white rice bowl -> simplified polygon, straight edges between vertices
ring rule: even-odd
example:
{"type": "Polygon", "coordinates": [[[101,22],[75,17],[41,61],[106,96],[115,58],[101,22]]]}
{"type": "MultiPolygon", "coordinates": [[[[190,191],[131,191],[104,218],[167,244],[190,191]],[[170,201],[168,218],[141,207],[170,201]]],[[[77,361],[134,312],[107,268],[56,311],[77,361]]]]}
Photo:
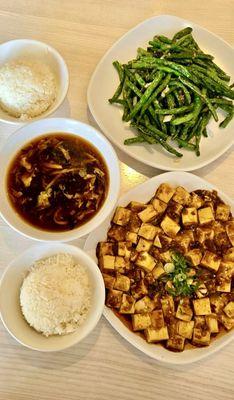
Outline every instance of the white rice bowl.
{"type": "Polygon", "coordinates": [[[0,107],[9,114],[22,120],[26,120],[40,115],[50,107],[56,99],[57,91],[55,76],[47,65],[41,62],[28,60],[29,59],[21,59],[7,63],[0,67],[0,107]]]}
{"type": "Polygon", "coordinates": [[[76,264],[72,256],[64,253],[60,253],[42,260],[36,261],[28,274],[24,280],[20,292],[20,303],[23,315],[31,327],[46,336],[55,335],[63,335],[73,332],[83,323],[86,318],[91,305],[91,287],[88,274],[83,266],[76,264]]]}

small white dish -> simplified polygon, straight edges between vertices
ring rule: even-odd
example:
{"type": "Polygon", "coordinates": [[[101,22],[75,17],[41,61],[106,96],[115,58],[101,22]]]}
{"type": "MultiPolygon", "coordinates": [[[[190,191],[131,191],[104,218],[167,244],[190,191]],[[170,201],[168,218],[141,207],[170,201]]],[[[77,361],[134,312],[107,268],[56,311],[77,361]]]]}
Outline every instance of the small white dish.
{"type": "MultiPolygon", "coordinates": [[[[232,341],[234,337],[234,331],[227,332],[223,335],[211,342],[210,346],[201,348],[187,349],[180,353],[171,352],[160,345],[147,343],[144,339],[131,331],[124,325],[111,309],[105,306],[104,311],[104,315],[117,332],[133,345],[144,353],[155,359],[165,363],[174,364],[186,364],[194,362],[204,358],[214,353],[232,341]]],[[[182,172],[170,172],[156,176],[141,184],[135,187],[126,193],[119,199],[118,204],[124,206],[133,200],[141,202],[147,202],[155,193],[157,187],[164,182],[171,184],[173,186],[184,186],[189,192],[198,189],[216,190],[223,201],[231,206],[232,212],[234,212],[234,202],[227,196],[217,188],[203,179],[190,173],[182,172]]],[[[96,262],[96,248],[98,241],[106,241],[107,231],[113,215],[111,215],[105,222],[89,235],[84,247],[84,250],[88,252],[96,262]]]]}
{"type": "Polygon", "coordinates": [[[66,97],[69,85],[69,75],[67,66],[64,60],[57,50],[56,50],[47,44],[36,40],[26,39],[17,39],[0,44],[0,66],[8,62],[23,58],[27,58],[34,61],[38,61],[46,64],[54,74],[56,80],[57,90],[57,95],[55,100],[51,106],[45,112],[38,116],[24,121],[18,118],[10,116],[9,114],[0,108],[0,121],[6,122],[12,124],[16,124],[21,125],[47,117],[54,112],[62,103],[66,97]]]}
{"type": "Polygon", "coordinates": [[[29,238],[42,241],[70,241],[81,237],[89,233],[102,223],[105,218],[109,215],[115,206],[119,195],[120,179],[119,161],[113,148],[107,139],[93,127],[73,119],[63,118],[48,118],[27,124],[10,136],[0,152],[1,165],[5,165],[0,171],[0,214],[5,221],[14,229],[18,232],[29,238]],[[109,173],[109,186],[106,198],[101,208],[93,218],[82,225],[70,231],[58,232],[54,232],[42,230],[31,225],[24,221],[11,205],[8,197],[6,184],[8,168],[13,158],[23,146],[38,137],[52,134],[58,132],[69,133],[85,139],[97,148],[105,160],[109,173]]]}
{"type": "Polygon", "coordinates": [[[163,15],[153,17],[141,23],[128,32],[122,37],[111,47],[98,64],[91,78],[88,89],[87,96],[88,105],[93,116],[101,129],[110,140],[123,151],[135,159],[153,167],[168,171],[173,170],[191,171],[202,167],[212,162],[218,158],[231,147],[234,142],[233,136],[234,120],[224,129],[220,128],[212,119],[208,126],[208,138],[202,138],[200,147],[201,151],[200,157],[197,157],[194,152],[182,149],[183,157],[179,159],[165,151],[160,145],[153,145],[138,144],[127,146],[124,145],[124,140],[131,137],[135,136],[133,129],[127,124],[122,122],[122,111],[119,106],[109,104],[108,99],[112,97],[119,83],[118,75],[111,63],[115,60],[126,63],[130,60],[135,58],[138,47],[146,48],[148,41],[152,39],[154,35],[165,35],[171,38],[176,32],[188,26],[193,27],[193,34],[199,45],[205,52],[214,55],[216,63],[234,78],[233,49],[230,45],[216,35],[201,27],[191,22],[178,17],[167,15],[163,15]]]}
{"type": "Polygon", "coordinates": [[[74,246],[56,243],[58,244],[47,244],[34,246],[30,248],[13,260],[6,269],[3,274],[0,285],[0,315],[4,325],[10,334],[20,343],[25,346],[35,350],[47,352],[63,350],[79,342],[87,336],[96,326],[102,314],[104,305],[105,291],[102,275],[94,261],[82,250],[74,246]],[[75,261],[85,267],[88,274],[92,288],[91,306],[86,319],[82,325],[74,332],[66,335],[46,337],[32,329],[24,318],[21,309],[19,299],[21,286],[26,275],[30,267],[35,261],[59,253],[68,253],[74,257],[75,261]]]}

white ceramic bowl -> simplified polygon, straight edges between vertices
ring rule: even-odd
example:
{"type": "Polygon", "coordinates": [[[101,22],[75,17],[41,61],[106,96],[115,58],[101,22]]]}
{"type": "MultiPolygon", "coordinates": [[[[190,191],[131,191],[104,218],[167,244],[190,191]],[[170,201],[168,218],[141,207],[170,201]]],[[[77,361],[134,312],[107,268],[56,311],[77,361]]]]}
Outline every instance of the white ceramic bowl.
{"type": "MultiPolygon", "coordinates": [[[[0,66],[7,62],[9,62],[21,58],[27,58],[42,62],[48,65],[53,73],[54,73],[57,85],[57,96],[50,108],[37,117],[30,119],[31,122],[46,117],[52,113],[61,105],[65,98],[68,90],[69,82],[69,75],[67,66],[61,55],[52,47],[42,42],[28,39],[17,39],[0,44],[0,66]]],[[[18,118],[13,117],[0,108],[0,121],[7,122],[13,124],[24,124],[29,121],[23,121],[18,118]]]]}
{"type": "Polygon", "coordinates": [[[105,289],[103,279],[101,273],[96,264],[84,251],[74,246],[63,244],[44,244],[31,247],[12,261],[4,272],[2,278],[0,285],[0,314],[3,324],[11,335],[21,344],[32,349],[45,352],[62,350],[71,346],[79,342],[89,334],[94,329],[102,314],[104,305],[105,293],[105,289]],[[46,337],[32,329],[24,318],[21,311],[19,299],[21,285],[30,267],[36,260],[56,254],[59,252],[68,253],[72,255],[77,262],[85,267],[88,273],[92,287],[92,292],[91,307],[86,319],[82,325],[74,332],[66,335],[46,337]]]}
{"type": "Polygon", "coordinates": [[[76,239],[89,233],[102,223],[111,212],[115,206],[119,195],[120,179],[119,163],[115,152],[108,140],[94,128],[84,123],[72,119],[60,118],[47,118],[25,125],[8,138],[7,142],[0,152],[1,165],[5,167],[0,169],[0,214],[5,221],[14,229],[18,232],[32,239],[43,241],[68,241],[76,239]],[[59,232],[51,232],[39,229],[29,224],[21,218],[19,214],[13,209],[8,196],[7,191],[6,179],[9,165],[11,161],[21,148],[32,140],[43,135],[49,135],[56,132],[60,132],[73,134],[85,139],[93,144],[99,151],[102,155],[105,161],[109,171],[109,186],[107,195],[103,205],[96,215],[90,220],[81,226],[69,231],[59,232]]]}

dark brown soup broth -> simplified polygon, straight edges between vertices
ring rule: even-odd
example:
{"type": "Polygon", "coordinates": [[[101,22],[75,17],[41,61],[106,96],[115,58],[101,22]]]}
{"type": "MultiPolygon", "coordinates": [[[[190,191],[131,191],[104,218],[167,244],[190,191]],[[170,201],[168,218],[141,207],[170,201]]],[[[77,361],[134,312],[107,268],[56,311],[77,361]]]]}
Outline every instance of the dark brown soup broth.
{"type": "Polygon", "coordinates": [[[10,201],[16,211],[25,221],[38,228],[49,231],[65,231],[73,229],[83,224],[89,220],[100,210],[106,197],[109,183],[109,175],[105,161],[97,149],[87,141],[72,134],[56,133],[45,136],[42,136],[30,142],[19,151],[10,165],[7,177],[7,187],[10,201]]]}

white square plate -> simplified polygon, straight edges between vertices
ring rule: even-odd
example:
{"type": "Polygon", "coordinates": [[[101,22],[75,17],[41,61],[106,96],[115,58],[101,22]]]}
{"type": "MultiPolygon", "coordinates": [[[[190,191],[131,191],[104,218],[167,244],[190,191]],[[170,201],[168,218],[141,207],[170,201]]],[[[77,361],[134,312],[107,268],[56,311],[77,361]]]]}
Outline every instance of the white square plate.
{"type": "Polygon", "coordinates": [[[221,156],[233,144],[233,136],[234,120],[224,129],[220,129],[217,123],[213,121],[209,122],[208,131],[209,137],[201,139],[201,154],[199,158],[191,151],[183,150],[183,157],[179,159],[169,154],[159,145],[152,146],[141,144],[126,146],[123,143],[125,139],[134,136],[133,130],[125,123],[121,119],[122,112],[118,106],[109,104],[107,99],[111,98],[118,84],[118,76],[112,64],[113,60],[118,60],[123,63],[135,58],[138,47],[146,47],[149,40],[156,34],[161,34],[171,37],[178,31],[187,26],[192,26],[194,37],[203,51],[215,56],[215,62],[231,76],[234,77],[233,51],[232,47],[220,38],[207,30],[189,21],[173,16],[162,15],[148,19],[131,30],[118,40],[104,56],[99,63],[94,72],[88,88],[88,103],[91,113],[102,130],[109,139],[121,149],[134,158],[148,165],[165,170],[183,170],[190,171],[203,167],[221,156]]]}
{"type": "MultiPolygon", "coordinates": [[[[104,314],[107,319],[110,323],[127,341],[140,350],[153,358],[166,363],[175,364],[187,364],[201,359],[217,351],[230,342],[234,337],[234,332],[233,330],[212,341],[209,347],[189,349],[185,350],[181,353],[175,353],[170,351],[159,345],[149,344],[142,338],[128,329],[113,312],[110,308],[105,307],[104,314]]],[[[141,202],[147,202],[155,193],[156,189],[161,183],[166,182],[174,186],[184,186],[189,192],[198,189],[216,190],[223,201],[232,207],[232,212],[234,212],[234,203],[230,198],[220,191],[214,186],[203,179],[192,174],[184,172],[169,172],[157,176],[150,179],[142,184],[137,186],[126,193],[119,199],[118,204],[124,206],[133,200],[141,202]]],[[[107,231],[114,213],[114,210],[112,215],[90,234],[85,244],[84,248],[96,262],[96,246],[99,241],[105,241],[107,236],[107,231]]]]}

